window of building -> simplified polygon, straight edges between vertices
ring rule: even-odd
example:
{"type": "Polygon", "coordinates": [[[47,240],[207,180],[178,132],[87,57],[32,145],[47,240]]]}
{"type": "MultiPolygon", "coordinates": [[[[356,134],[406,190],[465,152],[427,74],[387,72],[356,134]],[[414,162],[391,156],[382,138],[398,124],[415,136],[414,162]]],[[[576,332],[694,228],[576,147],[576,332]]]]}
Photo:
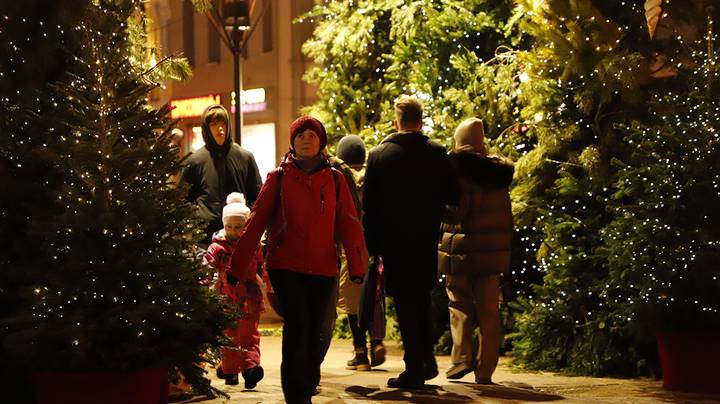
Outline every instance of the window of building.
{"type": "Polygon", "coordinates": [[[272,0],[265,0],[263,1],[270,3],[266,5],[267,8],[263,17],[262,26],[262,48],[263,52],[271,52],[273,49],[273,17],[272,0]]]}
{"type": "Polygon", "coordinates": [[[191,66],[195,66],[194,32],[194,17],[195,11],[191,0],[185,0],[182,2],[183,6],[182,17],[183,15],[183,52],[188,61],[191,66]]]}

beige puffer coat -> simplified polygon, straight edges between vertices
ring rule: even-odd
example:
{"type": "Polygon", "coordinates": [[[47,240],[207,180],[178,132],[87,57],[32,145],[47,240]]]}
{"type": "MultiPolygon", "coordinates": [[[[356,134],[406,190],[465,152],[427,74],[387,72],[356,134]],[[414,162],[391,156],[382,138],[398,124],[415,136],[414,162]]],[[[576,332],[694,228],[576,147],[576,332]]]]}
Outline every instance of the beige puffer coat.
{"type": "Polygon", "coordinates": [[[497,156],[487,156],[471,151],[458,151],[450,153],[450,158],[460,178],[462,196],[459,207],[448,211],[441,226],[442,234],[439,246],[439,272],[449,274],[496,275],[507,271],[509,267],[512,231],[512,215],[508,187],[511,183],[514,169],[511,160],[497,156]]]}

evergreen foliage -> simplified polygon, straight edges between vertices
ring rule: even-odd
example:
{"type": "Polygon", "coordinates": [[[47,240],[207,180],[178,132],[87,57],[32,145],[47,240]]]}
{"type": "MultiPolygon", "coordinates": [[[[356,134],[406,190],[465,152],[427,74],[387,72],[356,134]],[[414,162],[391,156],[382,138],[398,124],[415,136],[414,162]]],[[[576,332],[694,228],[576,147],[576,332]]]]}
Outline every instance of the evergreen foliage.
{"type": "Polygon", "coordinates": [[[141,23],[140,1],[109,1],[58,3],[62,12],[48,19],[34,13],[42,7],[17,8],[0,19],[0,41],[10,58],[1,60],[0,185],[5,190],[0,200],[0,215],[4,223],[0,232],[0,300],[0,360],[5,370],[86,372],[130,370],[163,365],[173,373],[179,371],[199,393],[213,393],[200,365],[205,362],[208,349],[220,347],[223,330],[230,320],[222,304],[207,285],[210,274],[195,255],[194,247],[203,234],[192,208],[183,201],[186,190],[172,186],[167,179],[181,168],[177,150],[169,143],[168,107],[153,109],[146,99],[160,77],[187,75],[187,68],[169,59],[154,67],[147,64],[143,45],[130,39],[142,36],[133,24],[141,23]],[[41,80],[26,80],[39,72],[41,80]]]}
{"type": "MultiPolygon", "coordinates": [[[[536,39],[536,47],[528,55],[536,69],[530,75],[550,82],[552,96],[543,104],[545,119],[537,126],[538,144],[528,155],[536,160],[520,161],[519,178],[535,178],[531,186],[519,184],[513,191],[514,200],[533,201],[524,207],[519,220],[533,220],[544,233],[536,256],[544,273],[543,284],[536,286],[536,298],[525,302],[526,311],[519,319],[514,353],[519,361],[532,368],[561,369],[581,374],[610,375],[656,374],[658,366],[654,344],[654,330],[670,328],[674,321],[682,319],[697,326],[714,327],[719,323],[716,309],[706,301],[692,308],[685,305],[682,315],[660,316],[658,300],[675,299],[689,304],[688,297],[701,291],[692,283],[703,278],[706,295],[720,291],[714,268],[689,271],[685,278],[674,273],[678,262],[692,261],[693,254],[715,256],[717,248],[713,243],[717,229],[697,227],[698,221],[687,213],[662,221],[656,208],[660,199],[695,193],[692,184],[674,180],[672,168],[659,169],[660,162],[647,166],[650,160],[681,161],[689,165],[680,171],[713,167],[705,163],[693,165],[714,155],[698,148],[690,153],[689,143],[682,147],[667,138],[679,128],[696,125],[698,115],[679,100],[692,99],[697,107],[700,98],[691,96],[696,91],[684,81],[701,71],[699,60],[687,63],[688,48],[676,34],[651,41],[645,30],[642,2],[550,1],[540,8],[526,26],[536,39]],[[693,228],[695,249],[678,247],[685,239],[664,237],[663,232],[639,231],[649,226],[656,230],[671,225],[680,229],[693,228]],[[660,81],[651,75],[668,66],[655,66],[657,54],[667,55],[667,65],[685,61],[681,74],[660,81]],[[665,187],[647,187],[647,180],[665,187]],[[650,133],[663,134],[651,141],[650,133]],[[555,133],[543,133],[543,127],[555,133]]],[[[707,11],[696,4],[692,20],[700,33],[708,28],[699,16],[707,11]]],[[[711,139],[696,130],[682,133],[706,142],[711,139]]],[[[681,24],[679,17],[665,21],[677,30],[681,24]]],[[[711,121],[703,120],[711,134],[717,126],[711,121]]],[[[699,110],[716,107],[708,98],[699,110]]],[[[716,170],[699,177],[714,178],[716,170]]],[[[695,212],[702,211],[699,204],[690,209],[695,212]]],[[[673,17],[674,7],[666,10],[673,17]]]]}
{"type": "Polygon", "coordinates": [[[663,3],[664,14],[653,40],[648,34],[642,1],[595,0],[442,1],[376,1],[319,3],[309,15],[319,26],[305,50],[317,64],[307,78],[318,85],[319,101],[307,110],[335,123],[328,128],[335,138],[358,129],[368,144],[374,144],[390,131],[391,101],[401,93],[416,94],[426,101],[430,134],[449,147],[453,128],[465,117],[478,116],[484,119],[491,147],[517,161],[512,196],[516,232],[511,272],[505,276],[505,309],[523,313],[507,324],[518,328],[512,337],[515,362],[530,368],[563,370],[579,374],[614,375],[656,374],[657,366],[653,334],[656,329],[720,326],[714,295],[719,295],[718,270],[710,264],[718,253],[717,220],[711,209],[717,198],[717,59],[717,33],[710,31],[719,11],[710,1],[663,3]],[[369,35],[353,34],[358,26],[373,27],[369,35]]]}

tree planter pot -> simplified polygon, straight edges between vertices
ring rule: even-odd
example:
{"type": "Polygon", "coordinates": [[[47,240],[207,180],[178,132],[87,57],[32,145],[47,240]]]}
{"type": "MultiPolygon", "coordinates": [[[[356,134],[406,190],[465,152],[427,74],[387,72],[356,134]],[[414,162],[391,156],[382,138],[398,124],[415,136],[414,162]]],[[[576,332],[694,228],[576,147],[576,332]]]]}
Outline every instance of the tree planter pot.
{"type": "Polygon", "coordinates": [[[35,400],[39,404],[95,404],[99,403],[108,404],[164,404],[168,402],[168,374],[166,368],[146,368],[131,372],[62,373],[42,372],[28,374],[35,400]]]}
{"type": "Polygon", "coordinates": [[[659,355],[663,378],[663,389],[700,392],[720,392],[720,385],[717,368],[720,361],[720,331],[706,331],[689,330],[685,331],[659,331],[656,335],[659,355]]]}

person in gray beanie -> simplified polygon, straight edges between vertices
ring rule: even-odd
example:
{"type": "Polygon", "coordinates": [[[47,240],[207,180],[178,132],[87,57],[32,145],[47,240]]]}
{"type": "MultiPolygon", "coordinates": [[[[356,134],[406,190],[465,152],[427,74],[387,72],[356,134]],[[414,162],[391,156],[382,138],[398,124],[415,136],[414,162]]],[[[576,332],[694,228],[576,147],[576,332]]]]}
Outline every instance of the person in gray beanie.
{"type": "MultiPolygon", "coordinates": [[[[372,306],[371,316],[372,320],[369,326],[361,326],[358,320],[360,296],[364,288],[370,288],[377,289],[378,284],[368,285],[370,284],[356,285],[349,281],[346,263],[343,259],[340,275],[338,309],[347,314],[353,341],[353,356],[347,363],[346,367],[353,370],[366,371],[385,362],[386,349],[383,343],[386,325],[385,318],[384,295],[381,287],[372,306]],[[368,351],[366,335],[369,331],[370,337],[370,359],[368,359],[368,351]]],[[[366,151],[365,145],[361,137],[352,133],[341,138],[336,149],[336,156],[350,167],[358,194],[357,200],[362,202],[362,192],[364,183],[366,151]]],[[[358,211],[362,210],[360,205],[358,211]]]]}
{"type": "Polygon", "coordinates": [[[350,134],[343,137],[338,143],[336,150],[336,156],[342,160],[347,164],[351,166],[364,167],[366,156],[366,150],[365,145],[361,137],[353,134],[350,134]]]}

